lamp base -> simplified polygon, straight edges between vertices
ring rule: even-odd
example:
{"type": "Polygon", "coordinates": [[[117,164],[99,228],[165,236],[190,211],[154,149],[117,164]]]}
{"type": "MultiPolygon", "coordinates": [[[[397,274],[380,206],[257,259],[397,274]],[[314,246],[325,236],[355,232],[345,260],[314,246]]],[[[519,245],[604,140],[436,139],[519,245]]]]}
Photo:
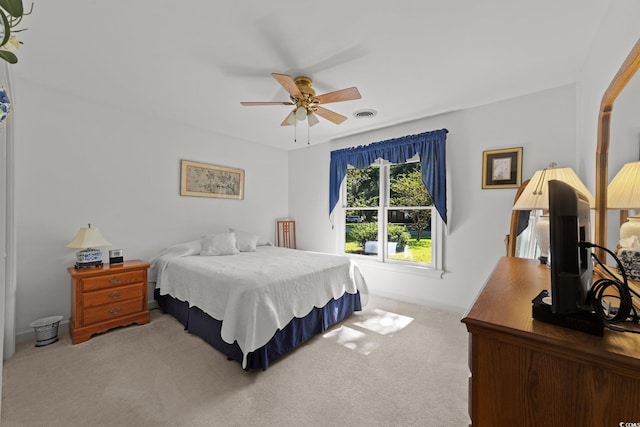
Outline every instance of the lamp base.
{"type": "Polygon", "coordinates": [[[75,267],[76,269],[87,268],[100,267],[103,265],[102,260],[102,251],[94,248],[86,248],[77,252],[76,253],[76,260],[75,267]]]}
{"type": "Polygon", "coordinates": [[[637,215],[635,216],[628,217],[628,221],[620,226],[620,238],[621,240],[635,235],[640,238],[640,216],[637,215]]]}
{"type": "Polygon", "coordinates": [[[539,248],[540,252],[539,260],[541,264],[548,264],[550,244],[550,229],[549,218],[548,214],[542,214],[539,218],[534,227],[534,234],[537,244],[539,248]]]}
{"type": "Polygon", "coordinates": [[[102,261],[91,261],[89,262],[76,262],[75,264],[75,268],[77,269],[92,268],[100,267],[104,266],[102,261]]]}

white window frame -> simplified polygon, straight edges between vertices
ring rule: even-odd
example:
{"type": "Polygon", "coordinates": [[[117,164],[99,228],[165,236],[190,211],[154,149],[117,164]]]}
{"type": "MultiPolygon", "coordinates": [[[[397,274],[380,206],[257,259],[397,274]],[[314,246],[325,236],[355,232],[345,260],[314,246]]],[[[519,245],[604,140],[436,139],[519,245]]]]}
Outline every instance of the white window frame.
{"type": "MultiPolygon", "coordinates": [[[[420,271],[433,273],[442,278],[443,270],[443,252],[444,224],[435,206],[427,207],[407,207],[389,206],[390,192],[390,162],[379,159],[370,166],[380,165],[379,188],[380,195],[378,208],[362,208],[378,211],[378,242],[381,242],[377,256],[353,254],[345,252],[346,220],[346,212],[355,208],[347,206],[347,195],[346,176],[341,185],[340,198],[340,215],[336,223],[337,239],[336,244],[338,253],[364,261],[387,267],[395,270],[406,269],[412,272],[420,271]],[[402,260],[395,260],[387,257],[387,218],[389,210],[426,209],[432,209],[431,221],[432,255],[432,263],[428,264],[402,260]]],[[[411,159],[405,163],[411,163],[415,160],[411,159]]]]}

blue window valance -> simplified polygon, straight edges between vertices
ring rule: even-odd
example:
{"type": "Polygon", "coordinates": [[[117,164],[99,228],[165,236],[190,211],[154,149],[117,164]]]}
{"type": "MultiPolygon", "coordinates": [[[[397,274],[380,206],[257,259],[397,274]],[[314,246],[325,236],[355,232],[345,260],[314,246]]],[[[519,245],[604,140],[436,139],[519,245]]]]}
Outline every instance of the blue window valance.
{"type": "Polygon", "coordinates": [[[346,175],[348,165],[358,168],[367,168],[378,159],[383,159],[393,163],[403,163],[418,154],[420,159],[423,182],[433,201],[435,207],[445,224],[447,223],[446,196],[446,173],[445,146],[447,130],[442,128],[441,130],[433,131],[372,143],[368,145],[336,150],[331,152],[330,170],[330,180],[329,213],[333,212],[340,196],[340,187],[346,175]]]}

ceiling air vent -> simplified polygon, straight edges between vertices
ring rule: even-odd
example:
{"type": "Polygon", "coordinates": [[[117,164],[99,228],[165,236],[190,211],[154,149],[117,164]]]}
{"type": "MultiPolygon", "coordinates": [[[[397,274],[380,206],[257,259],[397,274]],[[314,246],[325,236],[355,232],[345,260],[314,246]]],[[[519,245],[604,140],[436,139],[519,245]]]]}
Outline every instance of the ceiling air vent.
{"type": "Polygon", "coordinates": [[[362,109],[364,110],[359,110],[353,113],[354,117],[359,119],[366,118],[371,118],[377,115],[377,111],[370,109],[362,109]]]}

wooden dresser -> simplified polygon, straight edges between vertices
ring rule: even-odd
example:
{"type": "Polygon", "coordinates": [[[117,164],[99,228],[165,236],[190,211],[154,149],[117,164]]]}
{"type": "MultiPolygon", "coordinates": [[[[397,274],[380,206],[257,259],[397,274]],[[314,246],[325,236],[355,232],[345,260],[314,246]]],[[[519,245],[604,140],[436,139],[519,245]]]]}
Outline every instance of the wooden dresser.
{"type": "Polygon", "coordinates": [[[120,326],[125,326],[133,323],[145,324],[150,321],[147,299],[147,270],[151,264],[138,260],[133,260],[115,265],[106,264],[102,267],[82,269],[68,268],[71,279],[71,316],[69,326],[72,343],[76,344],[86,341],[93,335],[120,326]]]}
{"type": "Polygon", "coordinates": [[[469,409],[473,427],[526,426],[595,426],[640,425],[640,335],[606,330],[601,337],[549,324],[532,319],[532,300],[541,290],[550,288],[550,271],[537,261],[504,256],[499,261],[475,302],[463,320],[470,334],[469,359],[471,374],[469,386],[469,409]]]}

